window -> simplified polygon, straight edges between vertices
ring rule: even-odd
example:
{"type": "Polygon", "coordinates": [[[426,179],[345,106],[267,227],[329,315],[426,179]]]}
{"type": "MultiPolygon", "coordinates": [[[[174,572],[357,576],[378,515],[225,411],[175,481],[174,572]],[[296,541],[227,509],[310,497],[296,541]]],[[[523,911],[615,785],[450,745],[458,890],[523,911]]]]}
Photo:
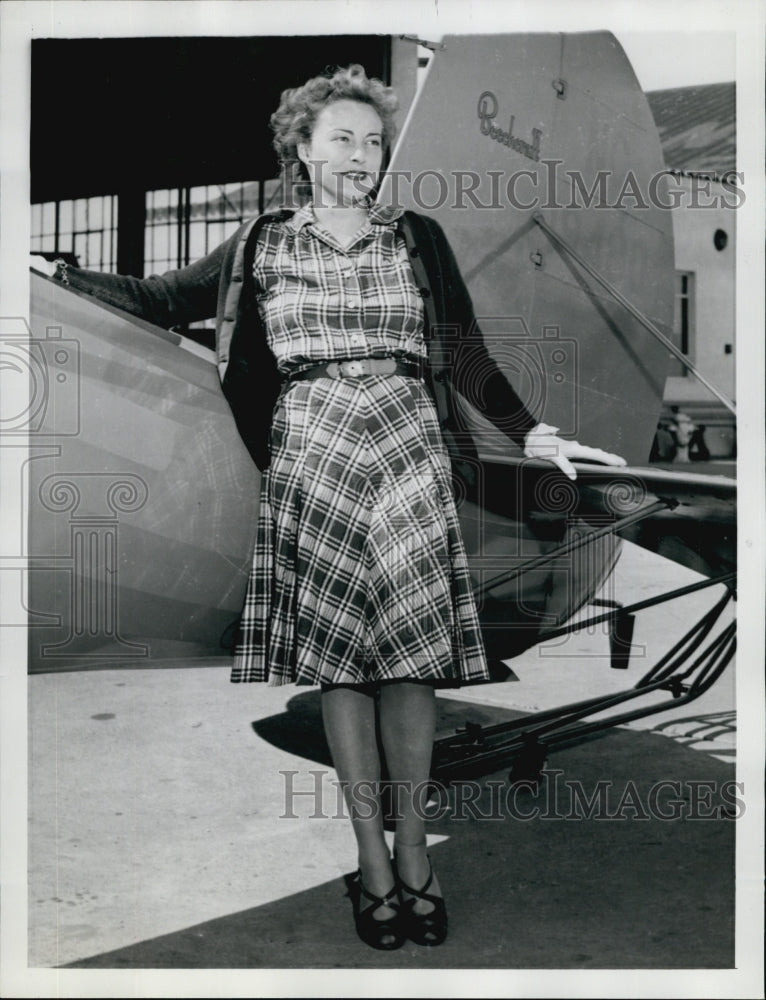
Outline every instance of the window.
{"type": "Polygon", "coordinates": [[[247,219],[278,207],[281,191],[280,183],[278,179],[261,182],[243,182],[151,191],[146,193],[146,216],[144,266],[144,275],[160,273],[169,269],[185,266],[203,257],[232,234],[247,219]]]}
{"type": "MultiPolygon", "coordinates": [[[[245,220],[279,207],[281,199],[281,181],[275,180],[243,182],[146,191],[146,218],[144,234],[144,275],[157,274],[193,263],[205,256],[235,232],[245,220]]],[[[214,334],[205,320],[175,328],[180,332],[210,347],[214,345],[214,334]]]]}
{"type": "Polygon", "coordinates": [[[116,264],[117,225],[117,198],[113,194],[80,199],[32,204],[31,239],[31,251],[43,251],[55,253],[74,253],[81,267],[99,271],[114,271],[116,264]]]}
{"type": "MultiPolygon", "coordinates": [[[[694,362],[694,351],[695,277],[694,272],[676,271],[676,282],[673,334],[671,338],[674,344],[690,361],[694,362]]],[[[688,369],[673,356],[668,375],[685,377],[690,374],[688,369]]]]}
{"type": "MultiPolygon", "coordinates": [[[[157,274],[188,265],[205,256],[236,231],[244,221],[265,212],[278,210],[282,202],[282,182],[277,179],[145,191],[144,259],[144,275],[157,274]]],[[[113,273],[117,267],[117,248],[118,196],[110,195],[64,201],[40,203],[32,206],[31,250],[55,254],[73,253],[80,267],[113,273]]],[[[208,321],[185,326],[181,331],[209,345],[213,340],[208,321]]]]}

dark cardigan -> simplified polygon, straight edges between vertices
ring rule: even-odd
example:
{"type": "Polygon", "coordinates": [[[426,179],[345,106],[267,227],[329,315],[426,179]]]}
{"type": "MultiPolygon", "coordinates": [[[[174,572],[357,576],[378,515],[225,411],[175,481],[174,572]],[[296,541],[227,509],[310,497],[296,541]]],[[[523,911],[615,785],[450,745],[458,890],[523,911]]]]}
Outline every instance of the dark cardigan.
{"type": "MultiPolygon", "coordinates": [[[[442,431],[453,462],[476,459],[476,452],[453,395],[455,389],[520,445],[537,420],[529,413],[488,352],[475,319],[472,303],[453,253],[440,226],[434,220],[408,211],[397,223],[406,243],[414,275],[424,301],[427,322],[425,332],[429,361],[426,378],[436,403],[442,431]]],[[[240,301],[239,315],[232,337],[223,389],[232,409],[241,436],[260,469],[268,464],[268,433],[273,407],[280,389],[280,379],[260,322],[252,282],[246,282],[240,301]],[[255,376],[259,385],[257,396],[253,390],[255,376]]],[[[254,226],[247,238],[244,261],[244,275],[251,274],[259,226],[254,226]]]]}
{"type": "MultiPolygon", "coordinates": [[[[274,357],[269,348],[257,307],[252,268],[259,231],[265,222],[285,219],[285,214],[265,215],[247,223],[205,258],[185,268],[144,279],[69,269],[70,285],[163,327],[216,316],[218,358],[223,387],[241,436],[256,464],[263,470],[269,463],[269,433],[273,409],[281,384],[274,357]]],[[[453,394],[455,389],[518,445],[536,422],[487,351],[475,318],[472,303],[447,239],[437,221],[413,212],[405,212],[397,224],[406,242],[413,272],[425,304],[426,324],[425,333],[429,361],[426,378],[435,401],[442,430],[453,463],[476,460],[476,451],[453,394]]]]}

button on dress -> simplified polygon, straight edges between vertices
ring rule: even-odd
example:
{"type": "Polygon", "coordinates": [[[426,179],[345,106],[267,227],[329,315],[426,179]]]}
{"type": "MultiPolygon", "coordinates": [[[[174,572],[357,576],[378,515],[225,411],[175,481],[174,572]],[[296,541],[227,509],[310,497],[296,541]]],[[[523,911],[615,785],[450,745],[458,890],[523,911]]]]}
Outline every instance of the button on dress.
{"type": "MultiPolygon", "coordinates": [[[[450,466],[432,398],[424,382],[415,377],[372,375],[356,378],[285,381],[274,411],[270,439],[271,462],[262,479],[255,551],[231,680],[308,684],[420,679],[449,685],[489,678],[451,484],[450,466]]],[[[280,372],[286,376],[331,360],[380,357],[425,358],[423,303],[395,223],[401,212],[376,206],[346,249],[316,222],[310,205],[302,207],[286,222],[268,223],[261,232],[254,263],[258,308],[280,372]]]]}

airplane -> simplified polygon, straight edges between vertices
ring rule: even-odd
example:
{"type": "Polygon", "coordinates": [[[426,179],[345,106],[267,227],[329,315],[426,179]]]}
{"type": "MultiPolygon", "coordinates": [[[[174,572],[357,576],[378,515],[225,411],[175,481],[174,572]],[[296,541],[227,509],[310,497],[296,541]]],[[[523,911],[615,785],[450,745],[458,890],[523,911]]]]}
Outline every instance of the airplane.
{"type": "MultiPolygon", "coordinates": [[[[436,217],[450,239],[491,353],[530,408],[568,435],[625,456],[629,464],[620,470],[579,463],[576,484],[565,479],[548,461],[525,459],[462,398],[457,400],[462,431],[475,443],[478,459],[455,479],[459,512],[493,679],[512,675],[506,661],[531,646],[595,622],[609,623],[613,667],[626,668],[635,614],[651,604],[683,596],[678,590],[626,607],[604,600],[596,617],[571,619],[594,599],[616,565],[624,538],[659,552],[705,574],[690,590],[722,585],[722,598],[633,687],[487,729],[473,725],[435,742],[432,775],[444,781],[497,769],[512,761],[515,776],[538,773],[548,751],[626,721],[696,698],[720,676],[734,654],[735,624],[715,630],[735,592],[736,483],[728,477],[647,467],[672,347],[673,239],[670,213],[661,206],[664,160],[648,103],[618,42],[609,33],[448,36],[438,46],[392,155],[379,195],[436,217]]],[[[174,332],[160,329],[32,272],[30,347],[18,330],[18,354],[32,375],[26,548],[30,671],[187,664],[218,656],[225,667],[248,582],[260,477],[238,437],[218,380],[213,352],[174,332]]]]}

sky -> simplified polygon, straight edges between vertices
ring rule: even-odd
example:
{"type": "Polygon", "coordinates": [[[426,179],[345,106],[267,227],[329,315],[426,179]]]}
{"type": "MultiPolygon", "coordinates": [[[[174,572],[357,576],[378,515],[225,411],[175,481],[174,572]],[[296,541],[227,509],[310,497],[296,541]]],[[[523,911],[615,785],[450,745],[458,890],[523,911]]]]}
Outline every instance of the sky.
{"type": "Polygon", "coordinates": [[[732,32],[676,32],[672,34],[653,32],[626,32],[614,32],[630,61],[643,90],[647,91],[699,84],[734,81],[736,76],[736,35],[732,32]]]}

